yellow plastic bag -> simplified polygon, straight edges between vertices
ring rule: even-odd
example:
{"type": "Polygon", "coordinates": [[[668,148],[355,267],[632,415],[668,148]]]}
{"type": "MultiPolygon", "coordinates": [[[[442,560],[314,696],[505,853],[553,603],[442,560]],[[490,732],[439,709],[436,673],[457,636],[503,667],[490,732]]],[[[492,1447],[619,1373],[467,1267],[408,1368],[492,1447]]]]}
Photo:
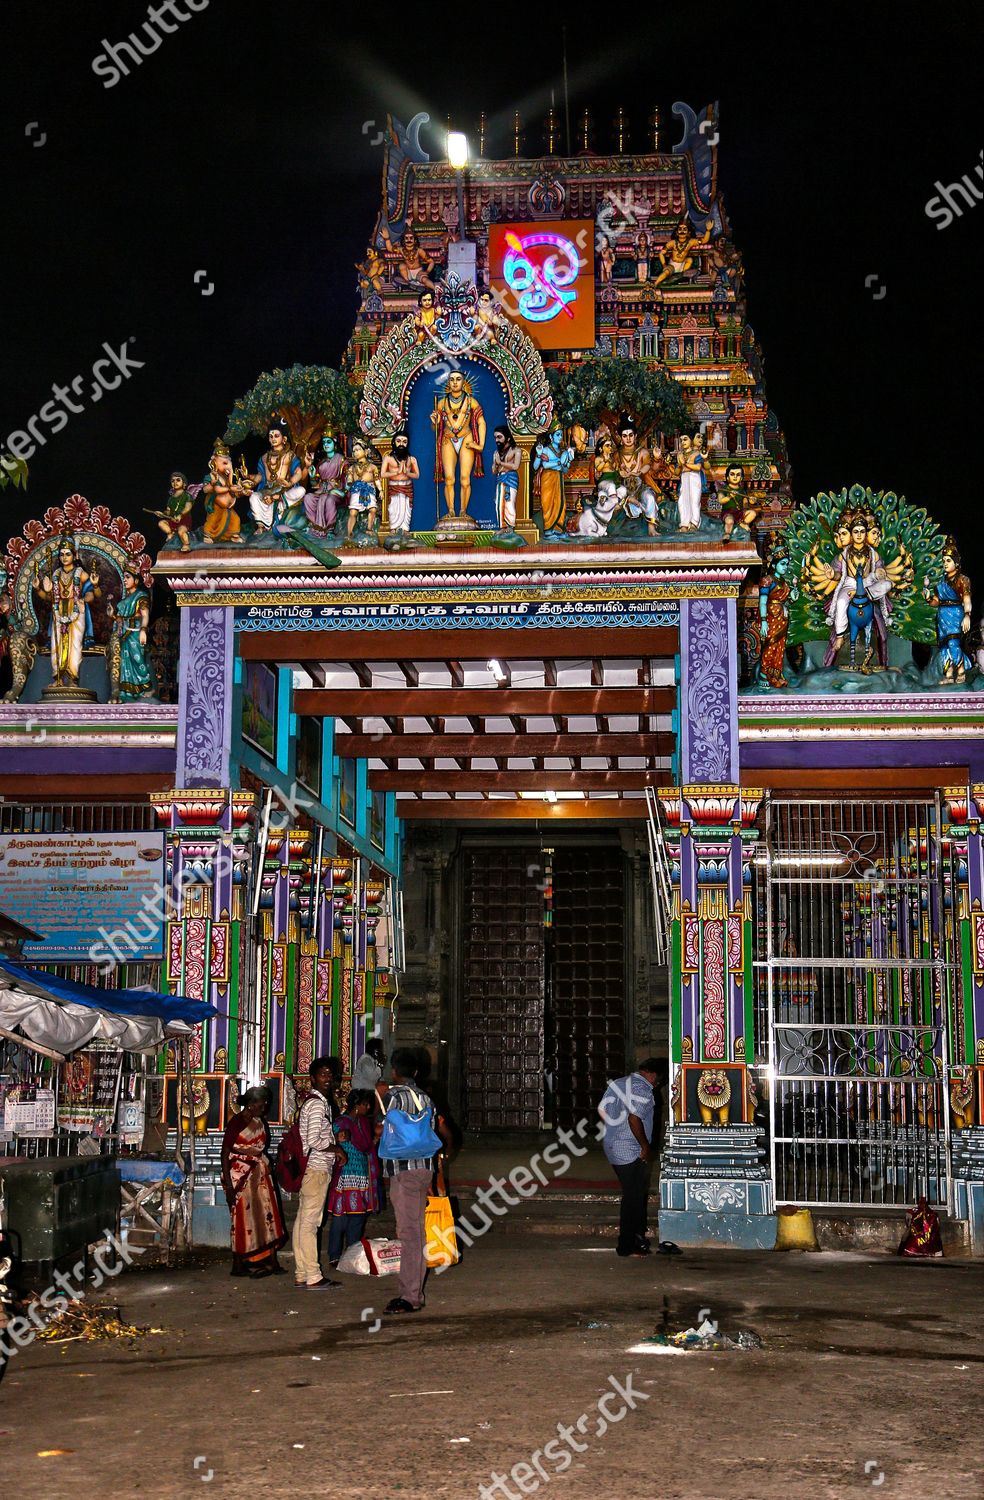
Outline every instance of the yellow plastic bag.
{"type": "Polygon", "coordinates": [[[431,1196],[427,1200],[425,1215],[426,1245],[426,1264],[431,1268],[445,1267],[457,1263],[459,1256],[450,1198],[444,1196],[431,1196]]]}

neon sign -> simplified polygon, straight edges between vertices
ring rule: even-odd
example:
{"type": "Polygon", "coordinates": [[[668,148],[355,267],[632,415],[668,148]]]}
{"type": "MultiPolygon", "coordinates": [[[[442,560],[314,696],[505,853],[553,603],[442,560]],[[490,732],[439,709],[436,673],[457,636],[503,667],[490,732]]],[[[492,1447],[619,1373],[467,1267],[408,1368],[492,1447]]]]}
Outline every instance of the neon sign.
{"type": "Polygon", "coordinates": [[[577,248],[572,241],[558,234],[542,231],[520,236],[513,230],[505,234],[506,251],[502,268],[503,279],[516,296],[520,316],[534,323],[547,323],[562,314],[572,320],[575,315],[571,305],[577,298],[576,282],[581,269],[581,259],[577,248]],[[548,253],[539,264],[528,252],[540,247],[553,247],[554,253],[548,253]]]}

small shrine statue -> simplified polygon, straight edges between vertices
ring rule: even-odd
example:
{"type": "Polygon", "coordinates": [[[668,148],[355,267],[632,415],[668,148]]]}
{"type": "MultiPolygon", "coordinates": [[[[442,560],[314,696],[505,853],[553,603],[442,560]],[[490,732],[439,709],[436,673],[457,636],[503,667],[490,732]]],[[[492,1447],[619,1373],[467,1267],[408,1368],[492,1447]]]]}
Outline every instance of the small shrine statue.
{"type": "Polygon", "coordinates": [[[367,249],[364,263],[356,263],[355,268],[359,274],[359,287],[365,297],[371,291],[378,293],[382,291],[386,275],[386,262],[379,250],[374,245],[370,245],[367,249]]]}
{"type": "Polygon", "coordinates": [[[636,238],[635,245],[637,280],[640,284],[645,284],[649,280],[650,262],[650,241],[648,233],[641,229],[636,238]]]}
{"type": "Polygon", "coordinates": [[[111,600],[107,602],[106,611],[113,623],[113,638],[109,654],[112,701],[130,702],[153,697],[153,682],[146,655],[150,617],[150,600],[139,576],[135,571],[125,570],[123,576],[123,592],[119,603],[115,608],[111,600]]]}
{"type": "Polygon", "coordinates": [[[897,1255],[911,1257],[940,1258],[944,1255],[940,1224],[938,1216],[929,1206],[926,1196],[921,1196],[908,1219],[906,1231],[897,1251],[897,1255]]]}
{"type": "Polygon", "coordinates": [[[476,342],[496,340],[505,321],[490,291],[486,290],[479,294],[477,305],[477,317],[474,337],[476,342]]]}
{"type": "Polygon", "coordinates": [[[743,534],[743,539],[750,536],[750,529],[759,512],[751,503],[744,488],[744,471],[741,464],[730,463],[726,466],[724,483],[718,485],[717,492],[724,529],[724,541],[730,541],[736,528],[743,534]]]}
{"type": "Polygon", "coordinates": [[[61,538],[58,549],[58,566],[54,567],[51,553],[47,554],[43,572],[39,563],[35,564],[34,587],[41,595],[52,602],[49,634],[52,677],[51,690],[78,690],[83,648],[94,644],[91,605],[101,592],[96,581],[82,565],[77,555],[74,539],[67,535],[61,538]]]}
{"type": "Polygon", "coordinates": [[[521,453],[508,426],[497,426],[494,431],[495,452],[492,461],[492,474],[496,481],[495,498],[496,514],[499,532],[515,532],[517,498],[519,486],[519,473],[521,462],[521,453]]]}
{"type": "Polygon", "coordinates": [[[418,344],[424,343],[429,338],[435,338],[434,331],[437,315],[434,292],[427,288],[418,296],[418,310],[414,319],[417,340],[418,344]]]}
{"type": "Polygon", "coordinates": [[[616,259],[616,255],[608,235],[603,233],[599,237],[597,249],[598,277],[601,284],[611,283],[616,259]]]}
{"type": "Polygon", "coordinates": [[[483,409],[460,371],[453,371],[447,378],[444,394],[437,399],[430,419],[435,431],[435,481],[443,480],[447,517],[455,517],[455,481],[458,476],[460,485],[460,516],[466,517],[471,496],[471,479],[484,477],[482,458],[487,436],[487,428],[483,409]]]}
{"type": "Polygon", "coordinates": [[[658,286],[671,276],[682,276],[693,268],[696,253],[700,248],[709,244],[713,227],[713,220],[706,220],[704,234],[698,238],[693,235],[688,220],[684,218],[679,221],[674,233],[661,249],[658,256],[662,268],[659,274],[654,280],[653,285],[658,286]]]}
{"type": "Polygon", "coordinates": [[[374,532],[378,515],[379,499],[380,470],[371,457],[368,445],[362,438],[356,438],[352,445],[352,459],[346,474],[346,483],[348,502],[347,538],[351,539],[359,516],[365,514],[367,533],[374,532]]]}
{"type": "Polygon", "coordinates": [[[333,532],[337,524],[339,507],[344,497],[344,478],[346,467],[345,457],[338,449],[335,437],[326,433],[321,442],[322,456],[316,467],[310,466],[309,479],[315,486],[302,498],[310,532],[323,536],[333,532]]]}
{"type": "MultiPolygon", "coordinates": [[[[434,259],[422,248],[415,232],[408,225],[402,234],[398,253],[398,270],[400,279],[412,289],[428,288],[435,291],[435,284],[432,278],[435,266],[434,259]]],[[[395,250],[388,227],[384,226],[381,232],[386,249],[391,253],[395,250]]]]}
{"type": "Polygon", "coordinates": [[[678,504],[679,514],[679,528],[681,532],[699,531],[701,519],[701,503],[706,485],[704,468],[706,460],[700,437],[692,438],[685,434],[680,437],[676,461],[679,477],[678,504]]]}
{"type": "Polygon", "coordinates": [[[534,458],[534,466],[541,472],[540,501],[543,517],[544,535],[562,533],[565,527],[566,505],[564,490],[564,476],[574,460],[574,446],[566,445],[562,429],[557,425],[551,430],[547,442],[539,447],[534,458]]]}
{"type": "Polygon", "coordinates": [[[303,517],[304,467],[301,460],[291,448],[286,425],[273,422],[268,431],[269,448],[259,461],[258,472],[251,477],[254,488],[249,500],[250,510],[259,529],[277,534],[294,529],[297,522],[303,517]]]}
{"type": "Polygon", "coordinates": [[[409,433],[406,426],[402,426],[393,433],[391,452],[384,456],[379,474],[386,487],[388,523],[391,533],[407,537],[411,531],[414,493],[414,481],[420,477],[419,465],[409,450],[409,433]]]}
{"type": "Polygon", "coordinates": [[[953,538],[949,537],[945,540],[943,556],[943,575],[935,585],[935,591],[927,596],[936,604],[937,661],[941,685],[966,682],[966,671],[974,665],[964,648],[963,639],[970,633],[972,604],[970,581],[960,569],[960,554],[953,538]]]}
{"type": "Polygon", "coordinates": [[[236,500],[251,493],[248,478],[234,469],[229,449],[222,440],[216,439],[208,466],[209,476],[202,487],[206,506],[206,518],[202,528],[204,541],[210,545],[220,542],[242,544],[241,523],[235,508],[236,500]]]}
{"type": "Polygon", "coordinates": [[[760,579],[759,604],[761,646],[760,665],[761,675],[771,688],[783,688],[789,685],[784,674],[786,640],[789,626],[789,601],[793,593],[788,578],[790,563],[787,549],[780,538],[771,548],[760,579]]]}
{"type": "Polygon", "coordinates": [[[187,477],[179,471],[174,471],[170,476],[170,484],[169,493],[163,511],[146,508],[150,514],[158,518],[158,525],[168,542],[173,536],[178,536],[181,552],[188,552],[190,548],[188,525],[193,505],[193,498],[187,489],[187,477]]]}
{"type": "Polygon", "coordinates": [[[614,441],[609,432],[603,432],[596,445],[593,464],[595,487],[595,495],[593,503],[582,501],[582,507],[573,528],[577,535],[599,537],[607,535],[609,524],[627,498],[628,491],[618,470],[618,457],[614,441]]]}
{"type": "Polygon", "coordinates": [[[657,496],[650,479],[652,464],[652,456],[644,444],[640,444],[637,430],[630,416],[623,416],[620,425],[620,447],[618,463],[620,482],[627,492],[622,508],[626,516],[633,517],[645,516],[649,535],[654,536],[657,530],[657,496]]]}

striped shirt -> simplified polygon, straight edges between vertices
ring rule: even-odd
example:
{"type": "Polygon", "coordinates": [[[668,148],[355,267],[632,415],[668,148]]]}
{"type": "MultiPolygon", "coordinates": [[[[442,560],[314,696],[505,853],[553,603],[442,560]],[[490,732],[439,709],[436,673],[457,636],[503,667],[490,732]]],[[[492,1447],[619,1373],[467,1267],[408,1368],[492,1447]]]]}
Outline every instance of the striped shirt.
{"type": "Polygon", "coordinates": [[[609,1162],[617,1166],[628,1165],[640,1158],[640,1145],[629,1124],[629,1114],[635,1115],[640,1119],[647,1142],[651,1142],[655,1102],[653,1087],[641,1073],[634,1073],[622,1078],[611,1081],[599,1105],[599,1113],[604,1123],[603,1149],[609,1162]]]}
{"type": "Polygon", "coordinates": [[[306,1170],[331,1173],[334,1166],[334,1157],[327,1154],[335,1144],[335,1138],[325,1096],[313,1089],[302,1105],[299,1120],[302,1148],[308,1153],[306,1170]]]}

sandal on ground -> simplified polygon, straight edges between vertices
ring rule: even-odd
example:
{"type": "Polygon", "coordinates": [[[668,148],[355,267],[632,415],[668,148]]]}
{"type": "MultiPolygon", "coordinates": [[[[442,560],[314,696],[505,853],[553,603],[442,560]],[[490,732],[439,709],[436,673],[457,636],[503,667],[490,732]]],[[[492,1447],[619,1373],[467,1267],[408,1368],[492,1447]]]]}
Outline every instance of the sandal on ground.
{"type": "Polygon", "coordinates": [[[385,1314],[397,1314],[412,1313],[420,1310],[403,1297],[398,1297],[391,1300],[384,1309],[385,1314]]]}
{"type": "Polygon", "coordinates": [[[659,1241],[657,1248],[657,1254],[670,1256],[683,1254],[680,1248],[674,1242],[668,1241],[659,1241]]]}
{"type": "Polygon", "coordinates": [[[342,1283],[328,1278],[322,1278],[319,1282],[303,1284],[299,1289],[310,1290],[325,1290],[338,1288],[342,1283]]]}

